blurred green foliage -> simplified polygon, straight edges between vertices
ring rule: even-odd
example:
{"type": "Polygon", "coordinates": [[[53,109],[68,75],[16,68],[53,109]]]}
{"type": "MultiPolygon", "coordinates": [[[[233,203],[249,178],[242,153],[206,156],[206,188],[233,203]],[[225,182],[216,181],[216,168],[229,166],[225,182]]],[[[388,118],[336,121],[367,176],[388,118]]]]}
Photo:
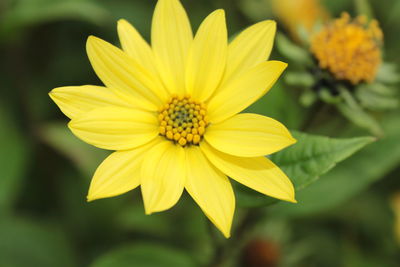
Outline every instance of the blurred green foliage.
{"type": "MultiPolygon", "coordinates": [[[[114,198],[87,203],[85,199],[91,176],[98,164],[108,154],[76,139],[66,128],[67,120],[50,100],[47,94],[52,88],[65,85],[100,84],[93,72],[85,54],[85,40],[92,34],[117,44],[116,19],[125,18],[131,22],[148,38],[152,11],[156,1],[128,0],[1,0],[0,5],[0,206],[0,267],[91,266],[95,267],[122,266],[248,266],[248,246],[254,239],[261,240],[252,252],[268,255],[271,243],[279,252],[274,266],[397,266],[400,261],[399,241],[395,239],[393,229],[396,219],[390,205],[391,196],[400,191],[400,111],[397,109],[376,117],[382,126],[384,135],[370,145],[369,133],[353,126],[326,105],[317,110],[304,108],[299,103],[299,90],[294,85],[299,78],[291,66],[312,60],[308,55],[291,47],[283,30],[271,59],[281,60],[288,55],[296,62],[289,62],[289,75],[248,110],[275,118],[294,130],[304,132],[296,134],[298,144],[271,157],[277,164],[282,166],[299,190],[297,196],[298,204],[278,202],[235,184],[237,204],[233,237],[226,241],[210,226],[201,211],[186,194],[171,211],[145,216],[139,190],[114,198]]],[[[254,22],[275,17],[269,6],[269,0],[183,0],[195,29],[208,13],[217,8],[224,8],[227,12],[228,26],[231,35],[254,22]]],[[[394,64],[400,64],[400,55],[398,47],[400,26],[400,3],[396,0],[370,0],[370,12],[379,20],[385,34],[385,59],[394,64]]],[[[364,12],[367,1],[325,0],[324,4],[334,17],[345,10],[351,13],[364,12]]],[[[385,89],[373,87],[361,92],[362,105],[390,105],[385,89]]],[[[400,81],[390,65],[378,77],[388,81],[398,90],[400,81]]],[[[393,103],[398,95],[388,94],[393,103]]],[[[307,87],[307,77],[299,77],[307,87]]]]}
{"type": "Polygon", "coordinates": [[[105,255],[98,259],[92,266],[95,267],[115,267],[113,266],[127,267],[132,266],[133,263],[138,266],[149,267],[156,267],[160,266],[171,267],[193,267],[195,265],[188,255],[170,248],[161,246],[157,244],[148,244],[137,244],[120,248],[105,255]]]}
{"type": "Polygon", "coordinates": [[[0,154],[0,167],[1,171],[0,190],[0,216],[4,214],[5,215],[11,211],[14,205],[14,201],[16,200],[18,191],[23,178],[27,171],[27,169],[31,155],[31,144],[25,140],[23,136],[20,132],[11,115],[4,105],[0,109],[0,143],[2,147],[0,154]]]}

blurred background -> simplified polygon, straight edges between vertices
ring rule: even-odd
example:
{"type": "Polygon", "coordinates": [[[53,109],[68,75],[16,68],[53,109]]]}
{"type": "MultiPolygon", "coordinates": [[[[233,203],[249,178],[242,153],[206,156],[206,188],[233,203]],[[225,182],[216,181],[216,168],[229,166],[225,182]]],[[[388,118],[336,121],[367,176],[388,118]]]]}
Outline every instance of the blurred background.
{"type": "MultiPolygon", "coordinates": [[[[338,165],[314,184],[298,193],[298,205],[282,203],[269,207],[247,208],[239,197],[234,224],[238,224],[244,213],[248,219],[231,239],[226,240],[210,225],[200,210],[186,194],[171,211],[145,216],[140,193],[137,189],[122,196],[86,203],[86,195],[91,178],[97,166],[109,153],[81,142],[68,131],[66,118],[47,95],[52,88],[69,85],[101,84],[90,65],[85,52],[85,43],[88,35],[94,35],[119,46],[115,22],[121,18],[127,19],[149,40],[152,12],[157,0],[0,0],[0,267],[101,266],[350,266],[400,266],[400,112],[398,108],[378,116],[386,136],[338,165]]],[[[282,78],[267,96],[259,100],[250,110],[275,118],[292,129],[335,137],[370,135],[367,131],[353,125],[334,111],[327,112],[316,119],[315,111],[299,105],[299,89],[286,83],[282,78]]],[[[233,35],[253,23],[265,19],[277,19],[279,31],[294,42],[299,42],[290,25],[296,23],[296,13],[286,8],[276,8],[280,1],[260,0],[182,0],[195,30],[211,10],[222,8],[226,10],[229,33],[233,35]],[[295,21],[288,23],[287,16],[295,21]]],[[[384,34],[383,55],[386,62],[400,64],[400,0],[369,0],[370,6],[364,7],[367,1],[325,0],[318,3],[327,12],[323,17],[337,18],[344,10],[354,17],[367,8],[379,22],[384,34]]],[[[275,48],[270,58],[289,62],[289,72],[293,63],[275,48]]]]}

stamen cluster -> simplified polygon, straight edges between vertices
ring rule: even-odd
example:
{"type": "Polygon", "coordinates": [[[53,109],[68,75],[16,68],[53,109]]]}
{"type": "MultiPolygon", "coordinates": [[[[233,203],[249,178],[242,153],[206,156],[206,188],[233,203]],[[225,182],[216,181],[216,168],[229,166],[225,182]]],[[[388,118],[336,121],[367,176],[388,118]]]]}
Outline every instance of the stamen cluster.
{"type": "Polygon", "coordinates": [[[206,115],[206,108],[205,104],[194,100],[189,96],[173,96],[164,106],[160,108],[158,117],[160,124],[159,131],[160,135],[165,136],[167,139],[175,142],[182,146],[193,144],[194,145],[199,144],[208,124],[208,119],[206,115]]]}
{"type": "Polygon", "coordinates": [[[375,78],[377,70],[381,61],[381,54],[380,47],[383,37],[382,32],[378,25],[378,21],[373,20],[368,24],[366,17],[360,16],[355,19],[351,19],[347,13],[343,13],[341,17],[329,24],[313,37],[311,44],[311,51],[318,61],[321,68],[329,70],[337,80],[348,80],[353,84],[357,84],[361,82],[372,82],[375,78]]]}

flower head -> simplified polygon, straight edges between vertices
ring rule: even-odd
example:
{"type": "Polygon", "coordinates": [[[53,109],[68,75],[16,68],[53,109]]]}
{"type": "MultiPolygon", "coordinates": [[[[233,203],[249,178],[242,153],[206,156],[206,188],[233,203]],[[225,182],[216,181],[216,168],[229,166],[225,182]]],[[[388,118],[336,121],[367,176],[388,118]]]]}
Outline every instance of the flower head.
{"type": "Polygon", "coordinates": [[[372,82],[375,78],[381,59],[380,45],[382,41],[383,35],[381,30],[378,25],[377,21],[373,20],[368,24],[365,17],[360,16],[352,20],[347,13],[343,13],[341,17],[335,20],[326,26],[318,33],[313,38],[311,44],[311,51],[318,61],[320,67],[324,69],[328,69],[336,79],[349,81],[353,84],[357,84],[361,82],[372,82]]]}
{"type": "Polygon", "coordinates": [[[55,88],[49,95],[70,119],[69,127],[76,136],[88,143],[103,149],[116,150],[96,170],[89,189],[88,200],[92,200],[119,195],[140,186],[147,215],[171,208],[179,199],[185,188],[211,221],[228,237],[235,208],[235,198],[228,176],[245,185],[267,195],[295,203],[293,185],[284,173],[263,155],[271,154],[295,142],[286,128],[278,122],[270,118],[254,114],[238,114],[268,91],[286,67],[285,63],[277,61],[266,61],[271,51],[276,25],[271,21],[264,21],[247,28],[228,45],[224,10],[214,11],[204,20],[194,37],[186,13],[178,0],[159,0],[155,9],[152,26],[151,47],[126,20],[118,21],[118,32],[122,46],[122,50],[96,37],[88,37],[87,52],[92,66],[106,87],[90,85],[55,88]]]}

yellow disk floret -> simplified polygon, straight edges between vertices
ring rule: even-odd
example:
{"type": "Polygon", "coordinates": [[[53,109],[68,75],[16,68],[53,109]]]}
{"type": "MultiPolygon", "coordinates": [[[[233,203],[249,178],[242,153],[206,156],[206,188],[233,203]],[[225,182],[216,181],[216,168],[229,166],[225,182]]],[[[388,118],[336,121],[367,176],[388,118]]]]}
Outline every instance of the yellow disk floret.
{"type": "Polygon", "coordinates": [[[199,144],[205,132],[208,123],[208,119],[206,115],[206,108],[205,104],[194,100],[189,96],[173,96],[164,106],[160,108],[158,117],[160,124],[159,131],[160,135],[164,136],[168,139],[182,146],[194,144],[195,145],[199,144]]]}
{"type": "Polygon", "coordinates": [[[383,36],[382,32],[378,25],[377,21],[374,20],[368,23],[366,17],[360,16],[352,20],[347,13],[343,13],[341,17],[329,24],[313,37],[311,44],[311,51],[318,61],[320,67],[324,69],[328,69],[336,79],[349,81],[353,84],[357,84],[361,82],[372,82],[375,78],[381,59],[381,55],[380,46],[382,42],[383,36]]]}

